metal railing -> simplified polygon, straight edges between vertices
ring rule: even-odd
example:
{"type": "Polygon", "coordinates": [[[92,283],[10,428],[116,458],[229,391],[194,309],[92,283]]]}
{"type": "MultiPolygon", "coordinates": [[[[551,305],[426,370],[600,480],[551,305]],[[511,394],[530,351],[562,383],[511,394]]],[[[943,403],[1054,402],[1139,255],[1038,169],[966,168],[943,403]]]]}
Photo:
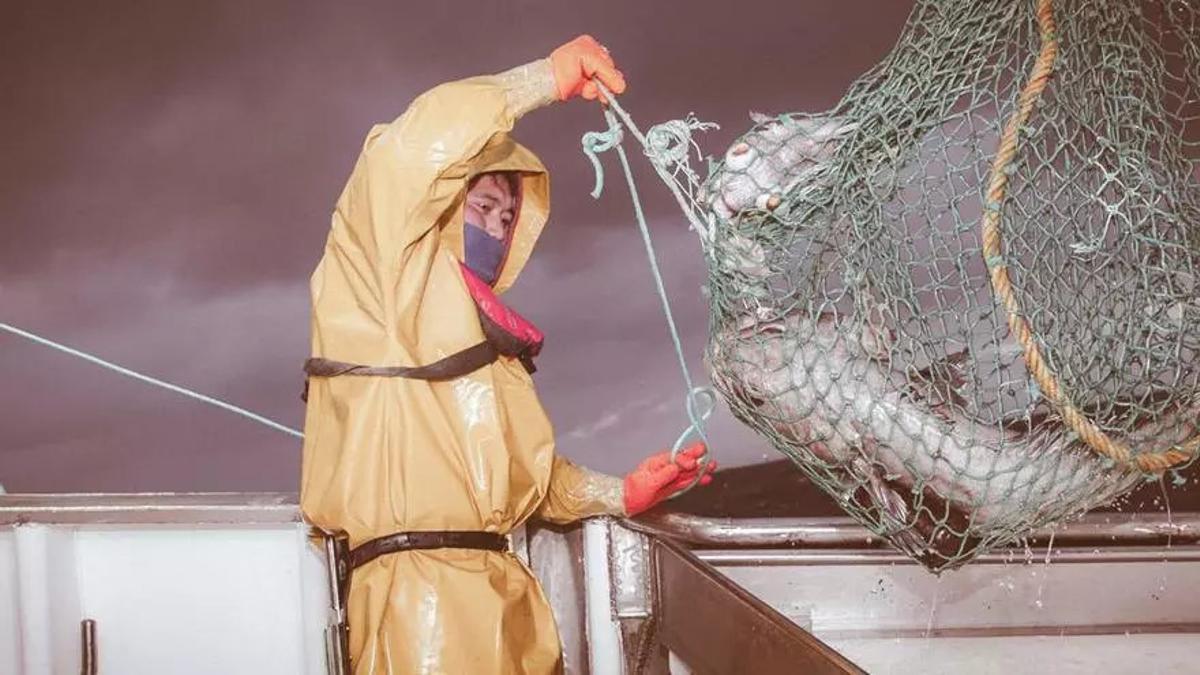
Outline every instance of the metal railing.
{"type": "MultiPolygon", "coordinates": [[[[630,527],[650,535],[670,538],[695,547],[710,548],[775,548],[891,550],[886,542],[850,518],[719,518],[663,511],[651,513],[627,523],[630,527]]],[[[1172,514],[1146,513],[1093,513],[1055,527],[1036,530],[1026,538],[1031,545],[1046,542],[1052,537],[1058,546],[1150,546],[1162,544],[1200,544],[1200,512],[1185,512],[1172,514]]]]}
{"type": "MultiPolygon", "coordinates": [[[[800,518],[742,519],[706,517],[659,511],[633,521],[601,519],[606,552],[604,569],[580,569],[574,574],[587,584],[605,576],[607,597],[582,603],[586,611],[612,623],[624,673],[668,673],[668,660],[679,659],[694,673],[856,673],[862,671],[838,652],[740,586],[715,567],[806,564],[913,563],[848,518],[800,518]]],[[[221,494],[0,495],[0,525],[40,524],[140,524],[189,523],[202,524],[301,523],[295,495],[283,493],[221,494]]],[[[1200,513],[1152,514],[1091,514],[1057,528],[1033,533],[1028,541],[1045,545],[1050,539],[1067,556],[1054,558],[1060,562],[1123,562],[1143,560],[1200,560],[1200,513]]],[[[336,591],[345,574],[337,567],[345,552],[325,541],[331,602],[327,645],[330,673],[349,673],[345,643],[344,602],[336,591]]],[[[534,567],[579,567],[579,552],[562,547],[556,560],[535,561],[534,567]]],[[[599,636],[584,628],[581,618],[558,613],[565,634],[575,622],[593,648],[599,636]]],[[[1011,559],[1012,551],[1001,550],[980,558],[982,564],[1011,559]]],[[[95,628],[83,638],[85,653],[95,653],[95,628]]],[[[521,538],[520,554],[529,559],[532,535],[521,538]]],[[[587,672],[577,655],[569,672],[587,672]]],[[[601,675],[593,666],[590,675],[601,675]]]]}

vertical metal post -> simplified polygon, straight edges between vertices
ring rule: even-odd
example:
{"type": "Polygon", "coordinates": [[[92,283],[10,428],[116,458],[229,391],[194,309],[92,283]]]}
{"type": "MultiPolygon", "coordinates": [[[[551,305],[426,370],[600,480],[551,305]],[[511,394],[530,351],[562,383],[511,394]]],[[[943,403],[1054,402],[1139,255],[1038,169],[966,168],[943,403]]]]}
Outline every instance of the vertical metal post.
{"type": "Polygon", "coordinates": [[[332,622],[326,628],[326,644],[327,668],[330,675],[348,675],[350,668],[348,649],[348,622],[346,604],[348,597],[350,574],[348,567],[348,541],[346,536],[324,533],[326,551],[327,569],[330,589],[332,622]]]}
{"type": "Polygon", "coordinates": [[[614,614],[609,556],[608,522],[606,518],[594,518],[583,521],[583,540],[586,626],[589,660],[589,671],[594,675],[624,675],[623,654],[619,624],[614,614]]]}
{"type": "Polygon", "coordinates": [[[625,658],[625,672],[631,675],[668,675],[669,667],[666,651],[657,640],[657,617],[655,612],[654,564],[651,558],[648,536],[625,527],[620,521],[609,521],[610,574],[615,615],[620,627],[621,643],[625,658]]]}
{"type": "Polygon", "coordinates": [[[96,637],[95,633],[96,623],[93,619],[84,619],[81,623],[81,675],[97,675],[96,650],[96,637]]]}

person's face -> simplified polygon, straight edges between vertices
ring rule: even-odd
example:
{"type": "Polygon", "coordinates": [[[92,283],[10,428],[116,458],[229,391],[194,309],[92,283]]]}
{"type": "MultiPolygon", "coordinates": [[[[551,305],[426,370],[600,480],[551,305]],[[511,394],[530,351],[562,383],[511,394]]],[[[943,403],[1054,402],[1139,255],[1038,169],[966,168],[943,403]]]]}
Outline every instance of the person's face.
{"type": "Polygon", "coordinates": [[[467,224],[481,228],[490,236],[501,241],[505,240],[516,216],[516,196],[510,191],[509,182],[501,174],[490,173],[481,175],[469,188],[466,198],[465,211],[465,220],[467,224]]]}

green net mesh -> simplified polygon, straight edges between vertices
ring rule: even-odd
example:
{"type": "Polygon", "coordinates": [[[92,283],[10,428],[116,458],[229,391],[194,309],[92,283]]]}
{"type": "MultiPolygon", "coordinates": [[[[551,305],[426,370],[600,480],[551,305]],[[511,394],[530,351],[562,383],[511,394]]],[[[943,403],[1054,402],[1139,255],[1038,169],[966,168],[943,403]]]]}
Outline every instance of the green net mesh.
{"type": "Polygon", "coordinates": [[[768,439],[856,519],[934,571],[960,566],[981,552],[1108,501],[1194,456],[1200,420],[1200,10],[1194,1],[923,0],[917,4],[895,49],[826,113],[760,116],[688,196],[699,214],[710,267],[711,331],[708,359],[712,380],[738,418],[768,439]]]}

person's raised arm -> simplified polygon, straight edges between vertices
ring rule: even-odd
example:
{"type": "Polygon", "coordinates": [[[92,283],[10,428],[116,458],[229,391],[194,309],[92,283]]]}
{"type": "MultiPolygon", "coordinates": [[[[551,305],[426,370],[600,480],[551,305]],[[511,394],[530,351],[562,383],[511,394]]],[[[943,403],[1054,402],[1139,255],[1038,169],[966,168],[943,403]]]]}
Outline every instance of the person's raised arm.
{"type": "Polygon", "coordinates": [[[579,96],[593,100],[600,95],[593,77],[615,93],[623,93],[626,83],[606,50],[590,36],[582,36],[556,49],[550,56],[494,75],[478,76],[442,84],[418,96],[403,114],[390,123],[375,126],[369,133],[359,159],[337,207],[358,249],[374,261],[398,261],[404,248],[424,235],[454,195],[437,189],[442,179],[450,179],[459,186],[469,162],[496,134],[509,132],[518,118],[538,107],[579,96]]]}

